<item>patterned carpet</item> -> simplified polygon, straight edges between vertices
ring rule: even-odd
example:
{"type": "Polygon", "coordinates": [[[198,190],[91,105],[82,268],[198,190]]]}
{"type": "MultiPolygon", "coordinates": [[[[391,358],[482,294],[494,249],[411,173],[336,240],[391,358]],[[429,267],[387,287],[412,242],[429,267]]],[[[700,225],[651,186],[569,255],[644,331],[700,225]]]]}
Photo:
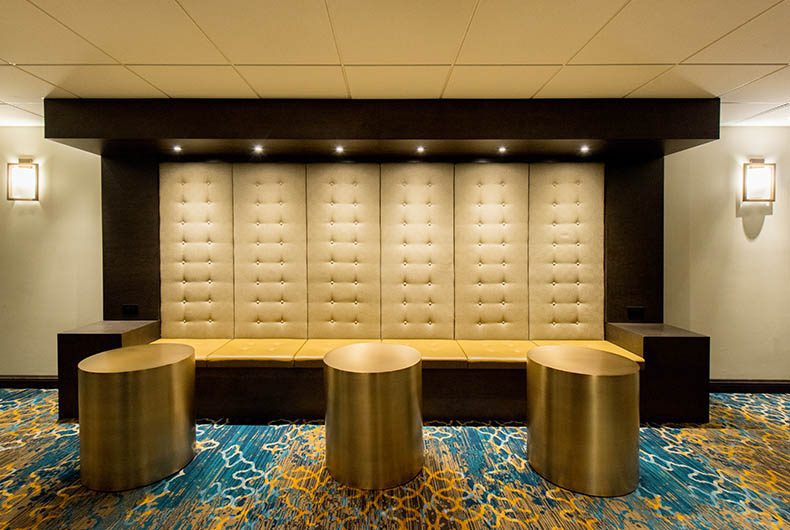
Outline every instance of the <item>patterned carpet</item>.
{"type": "Polygon", "coordinates": [[[425,427],[426,465],[422,474],[406,486],[374,494],[346,488],[332,481],[323,467],[323,425],[289,424],[250,426],[203,423],[198,426],[198,456],[185,470],[155,485],[119,494],[101,494],[84,489],[79,482],[78,425],[56,423],[57,397],[55,390],[0,390],[0,528],[159,528],[184,529],[225,528],[475,528],[790,528],[790,395],[712,394],[712,422],[703,426],[648,426],[641,429],[641,480],[639,489],[629,496],[613,499],[594,498],[563,491],[546,482],[529,468],[526,459],[527,429],[520,425],[430,425],[425,427]]]}

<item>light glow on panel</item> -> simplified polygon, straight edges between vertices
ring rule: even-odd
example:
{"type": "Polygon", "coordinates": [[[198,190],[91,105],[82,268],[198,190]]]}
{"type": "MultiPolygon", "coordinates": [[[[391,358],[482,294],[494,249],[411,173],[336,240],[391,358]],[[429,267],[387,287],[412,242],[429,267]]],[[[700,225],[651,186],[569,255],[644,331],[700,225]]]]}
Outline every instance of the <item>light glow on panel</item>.
{"type": "Polygon", "coordinates": [[[341,145],[339,145],[335,147],[335,153],[339,154],[343,154],[344,152],[345,151],[343,146],[341,145]]]}
{"type": "Polygon", "coordinates": [[[498,153],[503,154],[505,154],[507,151],[507,147],[505,146],[502,146],[498,147],[498,153]]]}
{"type": "Polygon", "coordinates": [[[750,162],[743,164],[743,185],[742,200],[745,202],[771,202],[775,201],[775,188],[776,168],[775,164],[766,164],[762,159],[752,159],[750,162]]]}
{"type": "Polygon", "coordinates": [[[263,147],[260,145],[255,145],[253,148],[254,153],[259,154],[261,154],[263,151],[263,147]]]}
{"type": "Polygon", "coordinates": [[[39,180],[38,165],[26,160],[18,163],[9,163],[7,167],[7,199],[14,201],[39,201],[39,180]]]}

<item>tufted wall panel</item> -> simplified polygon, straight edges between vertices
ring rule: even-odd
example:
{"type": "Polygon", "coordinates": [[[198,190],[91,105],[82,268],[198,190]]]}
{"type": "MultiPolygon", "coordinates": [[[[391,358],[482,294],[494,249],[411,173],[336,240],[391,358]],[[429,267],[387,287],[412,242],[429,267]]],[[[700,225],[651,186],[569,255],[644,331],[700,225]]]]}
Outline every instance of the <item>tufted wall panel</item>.
{"type": "Polygon", "coordinates": [[[305,166],[292,164],[237,164],[233,166],[235,265],[235,338],[307,338],[307,286],[306,253],[305,166]]]}
{"type": "Polygon", "coordinates": [[[525,339],[529,338],[528,321],[528,284],[527,263],[529,166],[522,164],[464,164],[455,166],[455,339],[525,339]]]}
{"type": "Polygon", "coordinates": [[[380,338],[380,224],[379,193],[380,170],[377,164],[318,164],[307,166],[308,270],[308,337],[313,338],[380,338]]]}
{"type": "Polygon", "coordinates": [[[453,166],[449,164],[386,164],[381,166],[381,272],[382,276],[381,297],[382,338],[442,339],[452,339],[454,331],[453,232],[453,166]]]}
{"type": "Polygon", "coordinates": [[[530,225],[529,236],[530,256],[529,261],[530,335],[531,339],[603,339],[604,292],[603,287],[603,239],[604,179],[603,166],[598,164],[532,164],[530,174],[530,225]]]}
{"type": "Polygon", "coordinates": [[[234,332],[233,285],[233,219],[231,166],[226,164],[196,163],[160,165],[160,220],[161,316],[163,337],[200,338],[231,338],[234,332]]]}

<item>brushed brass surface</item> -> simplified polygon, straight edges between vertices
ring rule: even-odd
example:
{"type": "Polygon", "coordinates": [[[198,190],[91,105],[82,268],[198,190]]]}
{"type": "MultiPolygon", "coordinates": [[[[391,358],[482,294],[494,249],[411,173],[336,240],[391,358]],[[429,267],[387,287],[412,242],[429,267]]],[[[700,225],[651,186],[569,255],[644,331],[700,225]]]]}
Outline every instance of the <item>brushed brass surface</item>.
{"type": "Polygon", "coordinates": [[[195,361],[193,347],[175,344],[158,344],[116,349],[94,355],[79,363],[80,470],[82,483],[88,488],[103,491],[118,491],[139,487],[159,480],[178,471],[194,458],[195,436],[194,388],[195,380],[195,361]]]}
{"type": "Polygon", "coordinates": [[[326,418],[326,464],[331,475],[340,482],[349,486],[364,489],[385,489],[395,487],[412,479],[421,471],[424,459],[422,431],[422,394],[420,353],[406,346],[377,343],[364,343],[345,346],[327,353],[324,360],[325,388],[327,401],[326,418]]]}
{"type": "Polygon", "coordinates": [[[544,346],[530,350],[527,374],[527,412],[529,432],[528,453],[530,465],[547,480],[566,489],[594,496],[618,496],[630,493],[637,487],[639,479],[639,368],[637,364],[614,354],[588,348],[564,346],[544,346]]]}

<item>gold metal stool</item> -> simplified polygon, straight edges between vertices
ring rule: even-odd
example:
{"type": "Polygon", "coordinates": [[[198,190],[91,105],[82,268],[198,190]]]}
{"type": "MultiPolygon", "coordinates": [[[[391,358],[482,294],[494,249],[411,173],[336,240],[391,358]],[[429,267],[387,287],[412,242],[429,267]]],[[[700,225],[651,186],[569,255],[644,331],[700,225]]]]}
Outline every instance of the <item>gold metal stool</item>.
{"type": "Polygon", "coordinates": [[[627,494],[636,489],[639,479],[639,367],[635,362],[617,355],[589,348],[566,346],[544,346],[530,350],[527,374],[527,414],[529,431],[528,448],[529,462],[535,471],[554,484],[581,493],[597,496],[618,496],[627,494]]]}
{"type": "Polygon", "coordinates": [[[403,345],[375,343],[361,343],[341,347],[327,353],[324,358],[325,391],[327,404],[326,417],[326,461],[329,472],[337,481],[352,487],[367,489],[388,489],[407,482],[419,474],[423,465],[421,357],[417,350],[403,345]]]}
{"type": "Polygon", "coordinates": [[[195,361],[193,347],[177,344],[152,344],[116,349],[96,354],[81,361],[78,366],[80,441],[80,466],[82,483],[88,488],[103,491],[118,491],[139,487],[154,482],[174,473],[186,466],[194,457],[195,435],[194,389],[195,379],[195,361]]]}

